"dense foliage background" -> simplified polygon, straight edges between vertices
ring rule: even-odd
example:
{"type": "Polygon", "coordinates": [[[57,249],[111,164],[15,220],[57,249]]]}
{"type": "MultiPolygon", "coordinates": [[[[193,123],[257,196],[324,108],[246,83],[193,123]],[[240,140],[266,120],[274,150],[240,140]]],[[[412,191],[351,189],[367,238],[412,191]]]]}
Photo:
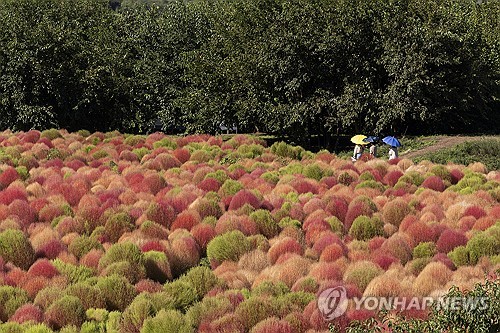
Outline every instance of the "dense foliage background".
{"type": "Polygon", "coordinates": [[[405,133],[498,131],[500,121],[500,2],[494,1],[479,4],[471,0],[381,0],[377,1],[335,0],[219,0],[167,1],[158,3],[127,0],[122,3],[99,0],[0,0],[0,127],[16,130],[40,129],[53,127],[97,131],[117,130],[136,133],[151,132],[156,118],[162,119],[165,128],[183,127],[189,132],[217,132],[220,123],[237,124],[241,131],[258,131],[307,138],[312,135],[364,130],[373,133],[405,133]]]}

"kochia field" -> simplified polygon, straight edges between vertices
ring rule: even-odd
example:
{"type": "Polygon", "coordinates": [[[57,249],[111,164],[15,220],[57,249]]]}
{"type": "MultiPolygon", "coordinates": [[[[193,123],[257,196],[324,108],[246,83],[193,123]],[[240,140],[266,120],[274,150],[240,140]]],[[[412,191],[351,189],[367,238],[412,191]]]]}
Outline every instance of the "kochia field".
{"type": "MultiPolygon", "coordinates": [[[[350,322],[375,316],[374,311],[354,309],[352,298],[364,296],[393,297],[436,297],[447,292],[452,285],[466,291],[500,269],[500,171],[487,169],[479,162],[469,165],[439,165],[424,161],[417,164],[408,159],[364,159],[354,163],[323,150],[316,154],[280,142],[268,147],[261,138],[239,135],[226,139],[205,135],[171,137],[158,133],[145,136],[48,130],[13,133],[4,130],[0,135],[0,332],[69,332],[327,332],[330,323],[342,328],[350,322]],[[350,301],[346,313],[329,323],[318,308],[317,297],[324,289],[343,286],[350,301]]],[[[406,311],[405,316],[425,318],[427,311],[406,311]]]]}

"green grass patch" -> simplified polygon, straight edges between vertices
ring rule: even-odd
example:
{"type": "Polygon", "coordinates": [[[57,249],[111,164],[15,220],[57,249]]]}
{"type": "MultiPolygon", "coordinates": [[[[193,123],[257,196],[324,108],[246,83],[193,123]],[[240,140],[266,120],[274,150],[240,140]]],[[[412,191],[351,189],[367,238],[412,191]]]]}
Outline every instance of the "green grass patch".
{"type": "Polygon", "coordinates": [[[477,141],[463,143],[451,148],[443,149],[436,152],[430,153],[414,158],[415,163],[424,160],[428,160],[434,163],[445,164],[452,161],[453,163],[467,165],[474,162],[481,162],[490,170],[496,170],[500,169],[500,139],[492,138],[494,139],[488,139],[477,141]]]}

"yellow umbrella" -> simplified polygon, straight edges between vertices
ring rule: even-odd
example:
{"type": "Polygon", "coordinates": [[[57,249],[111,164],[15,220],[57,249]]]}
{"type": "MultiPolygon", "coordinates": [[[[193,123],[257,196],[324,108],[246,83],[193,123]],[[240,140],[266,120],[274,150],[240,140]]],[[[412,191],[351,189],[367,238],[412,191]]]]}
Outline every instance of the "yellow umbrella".
{"type": "Polygon", "coordinates": [[[354,144],[359,144],[364,145],[369,143],[364,141],[363,140],[368,137],[364,135],[356,135],[351,138],[351,142],[356,143],[354,144]]]}

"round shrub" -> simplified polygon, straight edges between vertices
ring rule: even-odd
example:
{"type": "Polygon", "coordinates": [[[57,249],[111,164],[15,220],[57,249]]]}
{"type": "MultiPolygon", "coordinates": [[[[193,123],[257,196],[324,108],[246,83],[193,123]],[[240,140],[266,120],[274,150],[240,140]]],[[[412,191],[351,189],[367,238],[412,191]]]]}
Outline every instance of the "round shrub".
{"type": "Polygon", "coordinates": [[[346,270],[343,278],[346,283],[351,283],[357,286],[362,293],[366,288],[372,279],[380,275],[384,272],[379,266],[374,263],[370,261],[359,261],[350,265],[346,270]]]}
{"type": "Polygon", "coordinates": [[[272,333],[276,332],[285,333],[290,333],[294,332],[293,328],[292,328],[291,324],[284,320],[280,320],[280,319],[276,317],[272,317],[263,320],[256,324],[250,331],[250,333],[272,333]]]}
{"type": "Polygon", "coordinates": [[[349,235],[359,240],[368,240],[374,237],[383,235],[383,222],[379,219],[375,217],[373,218],[363,215],[356,218],[353,222],[349,231],[349,235]]]}
{"type": "Polygon", "coordinates": [[[451,251],[455,248],[459,246],[466,245],[467,241],[467,237],[459,231],[449,229],[445,229],[441,234],[439,238],[436,243],[437,250],[441,253],[447,253],[451,251]]]}
{"type": "Polygon", "coordinates": [[[456,246],[452,251],[448,253],[448,256],[452,261],[455,266],[462,266],[469,265],[470,261],[470,257],[469,250],[464,246],[456,246]]]}
{"type": "Polygon", "coordinates": [[[380,249],[384,254],[390,255],[400,260],[401,263],[404,264],[411,259],[412,255],[412,250],[407,243],[402,235],[398,233],[395,233],[383,243],[380,249]]]}
{"type": "Polygon", "coordinates": [[[274,244],[270,249],[268,253],[268,257],[271,264],[275,264],[280,256],[286,253],[295,253],[299,255],[303,255],[304,251],[301,245],[294,239],[290,237],[285,237],[274,244]]]}
{"type": "Polygon", "coordinates": [[[84,235],[80,235],[72,241],[68,247],[68,251],[72,254],[76,256],[77,258],[81,258],[92,249],[103,250],[102,244],[94,237],[84,235]]]}
{"type": "Polygon", "coordinates": [[[272,298],[264,297],[253,296],[245,300],[239,304],[235,311],[236,317],[240,319],[241,322],[244,326],[246,331],[250,330],[254,326],[259,322],[276,314],[278,310],[276,304],[274,303],[272,298]]]}
{"type": "Polygon", "coordinates": [[[0,233],[0,256],[7,262],[11,262],[15,265],[25,270],[27,270],[31,266],[35,259],[35,252],[31,244],[26,236],[22,231],[13,229],[9,229],[0,233]]]}
{"type": "Polygon", "coordinates": [[[192,333],[192,329],[185,317],[181,312],[174,310],[161,310],[154,316],[156,317],[146,319],[140,332],[143,333],[157,333],[161,332],[168,333],[192,333]]]}
{"type": "Polygon", "coordinates": [[[242,207],[247,204],[251,206],[256,209],[260,207],[260,200],[251,192],[245,189],[242,189],[235,194],[231,200],[231,201],[229,205],[229,210],[236,210],[242,207]]]}
{"type": "Polygon", "coordinates": [[[199,328],[202,322],[211,322],[224,315],[231,312],[234,306],[230,302],[229,298],[221,297],[206,297],[201,301],[193,305],[186,313],[186,319],[190,322],[192,326],[199,328]]]}
{"type": "Polygon", "coordinates": [[[219,284],[219,280],[211,269],[207,267],[199,266],[190,269],[181,279],[188,281],[194,288],[197,294],[198,299],[202,299],[209,291],[219,284]]]}
{"type": "Polygon", "coordinates": [[[131,263],[135,267],[139,270],[143,272],[144,271],[143,262],[143,254],[140,249],[136,244],[127,242],[125,243],[117,243],[112,245],[105,253],[101,258],[99,262],[99,271],[105,268],[109,265],[116,262],[126,261],[131,263]]]}
{"type": "Polygon", "coordinates": [[[436,244],[432,242],[422,242],[415,246],[413,250],[413,258],[431,258],[436,254],[437,254],[436,244]]]}
{"type": "Polygon", "coordinates": [[[45,288],[41,290],[40,290],[34,299],[33,303],[38,306],[43,310],[45,310],[56,300],[64,295],[64,291],[63,291],[62,287],[56,286],[49,286],[45,288]]]}
{"type": "Polygon", "coordinates": [[[60,259],[54,259],[52,262],[59,272],[67,278],[69,283],[73,283],[82,282],[89,278],[94,276],[94,270],[88,267],[81,265],[74,265],[70,263],[65,262],[60,259]]]}
{"type": "Polygon", "coordinates": [[[164,286],[164,293],[170,297],[173,301],[173,305],[176,309],[180,310],[185,311],[192,305],[199,300],[198,293],[194,286],[188,281],[183,279],[179,279],[171,282],[167,282],[164,286]]]}
{"type": "Polygon", "coordinates": [[[209,242],[207,248],[207,255],[210,261],[215,261],[219,263],[226,260],[238,261],[241,255],[249,251],[251,247],[250,243],[242,232],[238,230],[235,230],[216,237],[209,242]]]}
{"type": "Polygon", "coordinates": [[[26,291],[17,287],[8,286],[0,286],[0,322],[6,322],[16,311],[19,308],[24,304],[28,302],[28,295],[26,291]]]}
{"type": "Polygon", "coordinates": [[[85,318],[85,310],[83,306],[81,300],[74,296],[66,295],[55,301],[45,312],[45,320],[48,325],[52,328],[58,330],[65,326],[71,325],[80,326],[84,322],[85,318]]]}
{"type": "Polygon", "coordinates": [[[31,303],[26,303],[17,309],[13,316],[8,320],[14,322],[21,323],[25,322],[40,323],[43,321],[43,313],[41,309],[37,306],[31,303]]]}
{"type": "Polygon", "coordinates": [[[123,233],[132,231],[134,228],[130,215],[124,212],[119,213],[115,214],[108,218],[106,222],[104,227],[105,233],[111,243],[117,242],[119,238],[123,235],[123,233]]]}
{"type": "Polygon", "coordinates": [[[491,235],[488,235],[487,232],[480,232],[472,237],[467,243],[466,247],[469,252],[470,263],[475,265],[482,256],[489,256],[498,255],[500,252],[500,239],[491,235]]]}
{"type": "Polygon", "coordinates": [[[282,296],[290,292],[290,290],[287,285],[280,281],[265,281],[253,288],[252,292],[252,296],[264,296],[275,297],[282,296]]]}
{"type": "Polygon", "coordinates": [[[137,292],[133,285],[129,283],[127,279],[121,276],[115,274],[107,277],[102,277],[97,280],[96,286],[104,297],[106,304],[106,308],[111,311],[117,310],[120,311],[124,311],[125,309],[131,302],[137,294],[137,292]]]}
{"type": "Polygon", "coordinates": [[[279,233],[281,229],[268,210],[260,209],[250,214],[250,218],[257,224],[260,233],[269,239],[275,236],[279,233]]]}
{"type": "Polygon", "coordinates": [[[146,276],[152,280],[157,282],[164,283],[168,280],[172,280],[172,274],[170,264],[166,255],[164,252],[154,251],[149,251],[143,254],[144,260],[144,265],[146,272],[146,276]]]}
{"type": "Polygon", "coordinates": [[[397,198],[393,200],[386,203],[383,210],[383,219],[385,223],[389,223],[394,225],[399,226],[404,217],[411,213],[411,209],[407,203],[403,199],[397,198]]]}
{"type": "Polygon", "coordinates": [[[243,189],[243,185],[239,182],[235,180],[231,179],[227,179],[222,185],[219,190],[218,192],[222,197],[231,196],[235,195],[237,193],[241,190],[243,189]]]}
{"type": "Polygon", "coordinates": [[[92,308],[105,308],[106,304],[105,300],[99,289],[94,286],[84,282],[80,282],[71,285],[66,288],[65,293],[68,295],[77,297],[81,301],[83,306],[85,310],[92,308]]]}
{"type": "Polygon", "coordinates": [[[428,176],[424,181],[421,186],[424,188],[432,189],[432,190],[441,192],[445,190],[446,186],[441,178],[437,176],[428,176]]]}
{"type": "Polygon", "coordinates": [[[153,305],[148,293],[144,293],[136,297],[132,302],[125,310],[122,315],[122,319],[119,327],[121,332],[133,333],[134,332],[139,332],[143,325],[143,322],[156,312],[153,305]]]}

